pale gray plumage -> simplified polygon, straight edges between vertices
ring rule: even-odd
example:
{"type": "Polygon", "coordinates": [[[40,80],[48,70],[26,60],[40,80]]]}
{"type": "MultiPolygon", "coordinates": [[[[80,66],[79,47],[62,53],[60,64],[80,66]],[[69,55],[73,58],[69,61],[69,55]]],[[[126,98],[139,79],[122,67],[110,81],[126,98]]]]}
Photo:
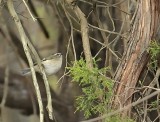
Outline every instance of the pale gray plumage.
{"type": "MultiPolygon", "coordinates": [[[[55,54],[54,54],[48,57],[43,59],[42,62],[41,62],[44,68],[45,72],[47,75],[51,75],[57,73],[61,67],[62,65],[62,54],[61,53],[57,53],[55,54]]],[[[22,75],[27,75],[31,74],[30,68],[27,68],[22,70],[22,75]]],[[[34,68],[36,72],[40,72],[40,70],[37,64],[36,65],[35,63],[34,68]]]]}

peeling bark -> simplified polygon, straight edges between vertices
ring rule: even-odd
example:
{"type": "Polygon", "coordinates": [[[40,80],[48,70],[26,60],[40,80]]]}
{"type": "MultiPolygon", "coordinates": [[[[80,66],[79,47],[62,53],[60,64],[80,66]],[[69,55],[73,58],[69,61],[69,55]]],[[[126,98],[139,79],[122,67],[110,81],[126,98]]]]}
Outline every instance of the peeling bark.
{"type": "MultiPolygon", "coordinates": [[[[116,98],[115,96],[114,101],[113,105],[116,109],[118,106],[123,107],[131,103],[132,101],[132,96],[134,92],[134,89],[138,80],[140,74],[143,68],[146,64],[148,61],[149,56],[146,51],[151,41],[154,39],[158,29],[158,28],[160,9],[157,7],[160,6],[160,1],[154,0],[142,0],[137,4],[139,4],[137,13],[135,19],[130,35],[128,42],[128,45],[126,51],[124,51],[124,55],[123,56],[122,61],[117,69],[117,71],[115,74],[115,81],[116,81],[120,82],[115,84],[115,92],[116,98]]],[[[131,109],[131,108],[122,113],[122,116],[130,115],[131,109]]]]}

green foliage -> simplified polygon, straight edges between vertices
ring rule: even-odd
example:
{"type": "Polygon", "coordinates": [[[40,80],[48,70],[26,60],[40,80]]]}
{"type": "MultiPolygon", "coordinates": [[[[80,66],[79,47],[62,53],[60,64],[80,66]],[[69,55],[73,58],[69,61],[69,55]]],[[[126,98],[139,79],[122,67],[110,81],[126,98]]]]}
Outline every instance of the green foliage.
{"type": "Polygon", "coordinates": [[[157,58],[160,53],[160,46],[156,41],[152,41],[149,47],[148,51],[151,55],[151,63],[150,64],[152,65],[150,65],[152,69],[155,69],[157,66],[157,58]]]}
{"type": "Polygon", "coordinates": [[[149,106],[147,110],[150,111],[157,110],[159,107],[160,100],[157,100],[153,101],[149,104],[147,105],[149,106]]]}
{"type": "Polygon", "coordinates": [[[154,100],[156,101],[152,101],[151,104],[152,109],[153,108],[156,108],[156,110],[159,105],[159,103],[160,101],[154,100]]]}
{"type": "Polygon", "coordinates": [[[158,53],[159,55],[160,51],[160,46],[156,41],[152,41],[149,47],[149,51],[150,53],[152,58],[156,58],[157,56],[158,53]]]}
{"type": "Polygon", "coordinates": [[[94,64],[94,68],[93,68],[90,70],[87,66],[85,60],[81,58],[80,60],[75,62],[73,66],[68,68],[70,70],[70,74],[72,77],[74,82],[77,82],[82,88],[83,95],[77,97],[76,101],[77,109],[78,110],[80,110],[84,111],[84,114],[86,118],[90,117],[93,114],[102,114],[107,111],[106,109],[113,91],[112,89],[113,87],[113,83],[110,79],[109,81],[105,75],[106,71],[110,70],[107,68],[98,69],[98,67],[95,60],[93,60],[94,64]]]}

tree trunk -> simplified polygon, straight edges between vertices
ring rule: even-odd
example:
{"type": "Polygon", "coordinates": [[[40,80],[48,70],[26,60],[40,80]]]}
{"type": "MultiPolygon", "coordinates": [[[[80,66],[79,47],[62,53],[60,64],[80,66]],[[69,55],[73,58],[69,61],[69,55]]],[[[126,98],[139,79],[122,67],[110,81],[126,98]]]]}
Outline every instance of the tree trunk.
{"type": "MultiPolygon", "coordinates": [[[[129,104],[131,104],[132,100],[132,96],[134,92],[135,87],[141,72],[143,68],[148,61],[149,60],[149,56],[147,52],[147,49],[151,41],[155,39],[156,35],[158,32],[159,21],[160,7],[159,9],[160,4],[160,0],[140,0],[138,4],[137,14],[136,15],[134,21],[133,26],[131,30],[128,42],[127,50],[124,51],[124,54],[121,62],[118,67],[114,77],[116,82],[115,87],[115,93],[116,97],[114,99],[113,107],[117,109],[118,106],[123,107],[129,104]]],[[[131,109],[131,108],[122,113],[122,116],[130,115],[131,109]]]]}

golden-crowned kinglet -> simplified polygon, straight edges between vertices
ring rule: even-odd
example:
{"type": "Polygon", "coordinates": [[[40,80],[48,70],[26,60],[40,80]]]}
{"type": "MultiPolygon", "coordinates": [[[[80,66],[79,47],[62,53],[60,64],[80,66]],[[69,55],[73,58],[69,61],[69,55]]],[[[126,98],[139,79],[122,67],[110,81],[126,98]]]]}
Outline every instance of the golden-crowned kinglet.
{"type": "MultiPolygon", "coordinates": [[[[58,53],[54,54],[48,57],[43,59],[41,63],[42,63],[42,65],[44,68],[46,74],[49,75],[56,74],[54,73],[58,72],[62,65],[62,54],[61,53],[58,53]]],[[[22,70],[22,75],[27,75],[31,74],[31,72],[30,68],[27,68],[22,70]]],[[[35,63],[34,68],[36,72],[40,72],[40,70],[37,64],[38,63],[35,63]]]]}

